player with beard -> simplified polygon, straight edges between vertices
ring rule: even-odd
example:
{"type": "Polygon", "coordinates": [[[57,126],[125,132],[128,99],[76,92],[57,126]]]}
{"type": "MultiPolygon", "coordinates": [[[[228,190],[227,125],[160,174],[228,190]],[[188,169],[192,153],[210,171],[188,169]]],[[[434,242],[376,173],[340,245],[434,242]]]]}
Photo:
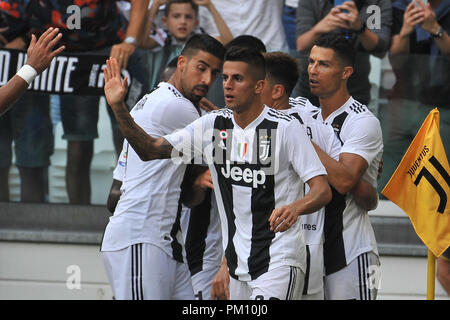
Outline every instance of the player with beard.
{"type": "MultiPolygon", "coordinates": [[[[180,188],[187,165],[169,160],[162,160],[147,162],[141,160],[131,141],[127,139],[123,142],[126,155],[124,162],[125,170],[119,201],[105,231],[101,247],[102,254],[110,283],[116,299],[194,299],[188,266],[183,262],[181,251],[183,243],[179,226],[180,188]]],[[[225,49],[218,41],[207,35],[195,35],[190,38],[178,59],[176,70],[168,82],[162,82],[151,92],[142,98],[129,114],[122,99],[120,105],[129,118],[143,129],[145,133],[159,138],[182,128],[199,117],[198,101],[205,96],[216,76],[220,71],[225,49]]],[[[116,103],[116,97],[123,97],[127,88],[127,79],[123,80],[125,85],[118,88],[111,79],[111,71],[120,73],[116,59],[109,59],[105,71],[105,94],[109,103],[116,103]]]]}

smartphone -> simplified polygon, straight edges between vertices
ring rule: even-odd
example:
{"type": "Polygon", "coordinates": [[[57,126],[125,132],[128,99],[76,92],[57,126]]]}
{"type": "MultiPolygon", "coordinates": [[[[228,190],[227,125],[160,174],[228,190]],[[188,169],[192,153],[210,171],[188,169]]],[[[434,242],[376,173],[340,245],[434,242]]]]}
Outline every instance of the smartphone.
{"type": "Polygon", "coordinates": [[[415,5],[415,6],[420,8],[420,4],[419,6],[418,1],[421,1],[423,5],[424,5],[426,6],[428,2],[428,0],[413,0],[413,1],[415,5]]]}
{"type": "MultiPolygon", "coordinates": [[[[343,4],[345,2],[350,0],[334,0],[334,7],[336,7],[343,4]]],[[[346,10],[344,10],[341,12],[348,13],[348,11],[346,10]]]]}

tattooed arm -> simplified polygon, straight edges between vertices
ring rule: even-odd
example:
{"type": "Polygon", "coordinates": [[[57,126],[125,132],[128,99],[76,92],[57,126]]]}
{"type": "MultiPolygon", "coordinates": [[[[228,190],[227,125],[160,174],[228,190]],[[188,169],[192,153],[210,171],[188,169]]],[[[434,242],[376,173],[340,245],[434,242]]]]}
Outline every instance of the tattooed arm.
{"type": "Polygon", "coordinates": [[[167,140],[161,137],[154,138],[147,134],[142,128],[137,125],[131,116],[124,102],[124,98],[128,90],[127,78],[122,82],[118,65],[116,59],[112,58],[107,60],[107,66],[104,70],[105,86],[104,85],[105,96],[115,115],[121,131],[123,135],[139,156],[143,162],[155,159],[165,159],[171,157],[173,147],[167,140]]]}

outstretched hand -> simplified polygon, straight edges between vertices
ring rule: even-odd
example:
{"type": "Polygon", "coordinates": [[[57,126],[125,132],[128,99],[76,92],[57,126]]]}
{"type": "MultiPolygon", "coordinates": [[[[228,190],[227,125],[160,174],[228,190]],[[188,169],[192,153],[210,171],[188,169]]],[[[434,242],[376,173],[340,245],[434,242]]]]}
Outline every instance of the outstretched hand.
{"type": "Polygon", "coordinates": [[[104,90],[106,99],[108,103],[111,107],[123,103],[128,89],[128,79],[126,76],[122,82],[120,70],[116,58],[109,58],[106,62],[107,66],[104,70],[104,77],[105,81],[104,90]]]}
{"type": "Polygon", "coordinates": [[[54,47],[61,38],[63,34],[59,33],[59,29],[57,28],[50,27],[40,36],[39,40],[36,40],[36,36],[33,33],[29,47],[27,51],[27,63],[34,68],[37,72],[39,74],[47,68],[48,68],[53,58],[64,50],[66,46],[62,46],[55,50],[53,50],[54,47]]]}

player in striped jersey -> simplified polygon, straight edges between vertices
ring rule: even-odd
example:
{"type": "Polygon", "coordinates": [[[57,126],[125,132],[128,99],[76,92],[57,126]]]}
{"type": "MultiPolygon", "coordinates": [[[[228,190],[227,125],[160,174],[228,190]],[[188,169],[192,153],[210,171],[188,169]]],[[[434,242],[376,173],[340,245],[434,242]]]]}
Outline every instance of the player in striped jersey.
{"type": "MultiPolygon", "coordinates": [[[[264,86],[265,70],[265,61],[260,53],[248,48],[229,48],[223,68],[223,84],[227,109],[207,114],[181,130],[164,137],[154,138],[143,131],[124,110],[123,97],[115,97],[115,101],[110,102],[123,134],[143,160],[148,160],[175,157],[180,152],[189,159],[197,155],[202,156],[210,168],[221,219],[224,248],[230,275],[230,298],[235,299],[300,299],[304,279],[306,251],[297,216],[316,211],[332,198],[326,178],[326,173],[304,130],[295,118],[264,106],[261,102],[261,92],[264,86]],[[310,191],[302,198],[304,181],[309,185],[310,191]]],[[[107,80],[113,79],[116,87],[123,87],[118,70],[111,70],[107,80]]]]}
{"type": "MultiPolygon", "coordinates": [[[[338,159],[341,145],[335,134],[333,129],[315,118],[320,109],[312,105],[306,97],[289,98],[298,79],[297,62],[288,54],[281,52],[271,52],[264,55],[266,63],[266,81],[262,96],[263,103],[293,116],[303,125],[310,139],[334,159],[338,159]]],[[[314,214],[306,215],[301,217],[301,224],[307,246],[307,266],[302,300],[324,299],[323,282],[324,270],[323,257],[323,229],[325,217],[325,208],[322,208],[314,214]]],[[[375,188],[362,179],[355,188],[355,192],[358,196],[358,202],[371,209],[376,205],[377,196],[375,188]]]]}
{"type": "Polygon", "coordinates": [[[189,268],[195,296],[196,300],[210,300],[212,282],[218,271],[221,265],[223,257],[222,238],[220,220],[218,209],[213,189],[213,184],[211,175],[208,167],[194,166],[189,166],[182,187],[181,199],[186,207],[184,207],[181,216],[181,228],[183,233],[185,244],[186,258],[189,268]]]}
{"type": "Polygon", "coordinates": [[[382,135],[379,121],[368,109],[350,96],[347,89],[347,81],[352,74],[355,57],[354,48],[344,36],[334,35],[324,35],[316,41],[310,52],[308,70],[311,92],[319,97],[322,111],[316,114],[318,120],[333,128],[340,142],[341,147],[337,161],[315,146],[321,160],[328,172],[328,179],[332,187],[333,200],[326,208],[324,229],[325,295],[325,299],[376,299],[380,273],[377,246],[374,234],[367,211],[356,204],[355,197],[350,192],[362,177],[376,188],[378,171],[383,149],[382,135]]]}
{"type": "MultiPolygon", "coordinates": [[[[186,165],[167,160],[148,162],[143,161],[131,140],[123,141],[126,158],[120,198],[114,213],[106,227],[101,247],[102,254],[110,283],[116,299],[194,299],[189,271],[182,258],[182,239],[180,229],[180,189],[186,165]]],[[[140,125],[142,132],[158,136],[163,136],[183,127],[199,117],[198,101],[205,96],[216,75],[220,70],[225,49],[218,41],[207,35],[194,35],[189,39],[178,60],[177,69],[168,82],[161,82],[155,90],[148,94],[128,113],[123,98],[127,91],[127,83],[111,76],[112,71],[120,73],[116,59],[109,59],[105,71],[105,95],[108,102],[119,103],[122,110],[132,122],[140,125]]]]}

